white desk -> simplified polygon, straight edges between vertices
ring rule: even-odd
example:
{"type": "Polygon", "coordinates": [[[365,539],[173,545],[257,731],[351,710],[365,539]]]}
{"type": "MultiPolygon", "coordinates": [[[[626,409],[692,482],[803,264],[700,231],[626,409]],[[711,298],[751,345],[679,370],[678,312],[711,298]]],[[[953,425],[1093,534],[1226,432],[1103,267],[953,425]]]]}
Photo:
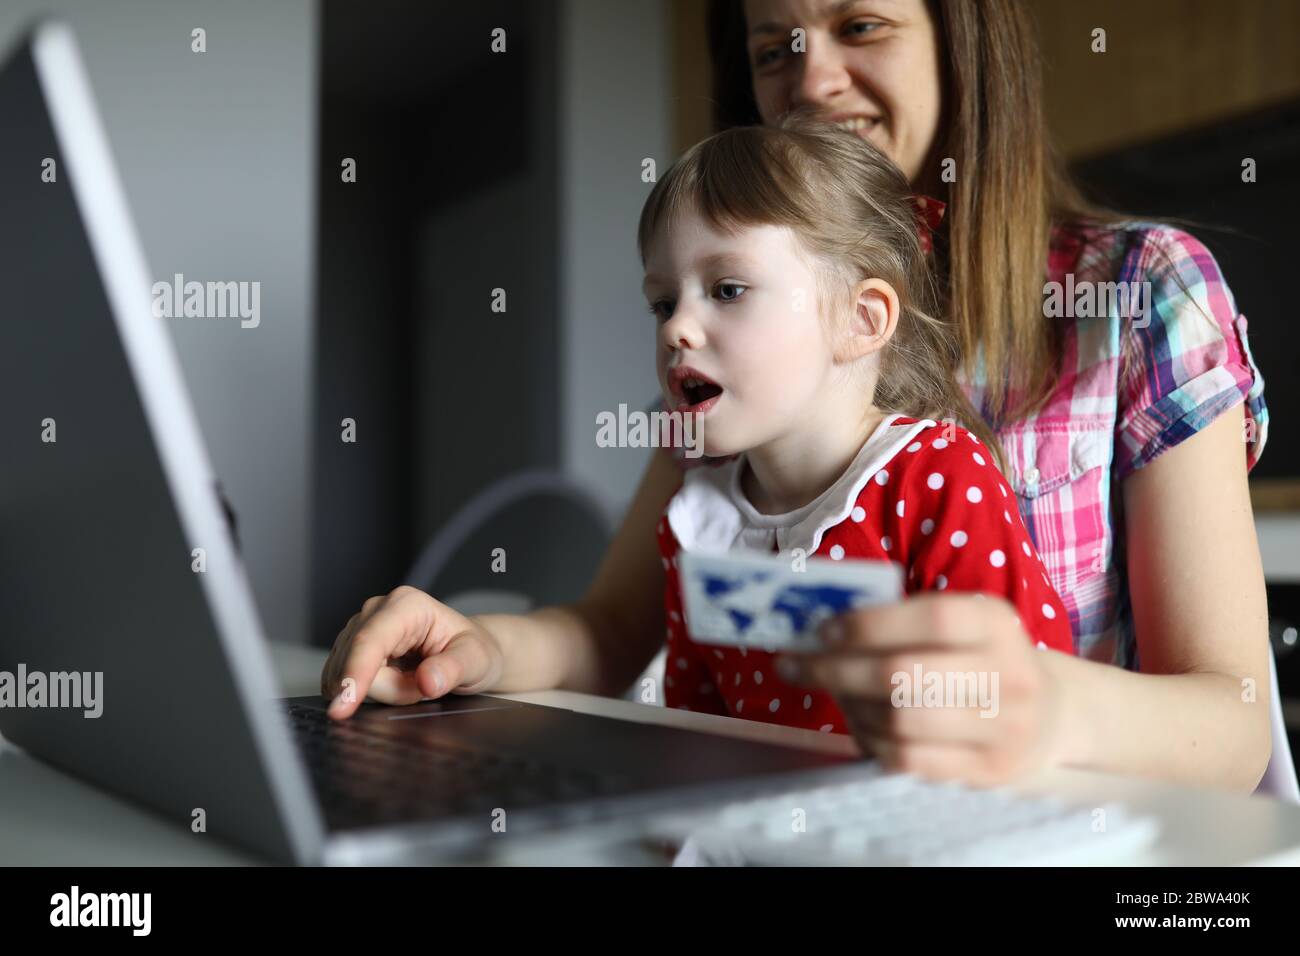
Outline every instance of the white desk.
{"type": "MultiPolygon", "coordinates": [[[[186,865],[255,863],[259,861],[209,835],[197,835],[55,770],[0,740],[0,863],[15,865],[186,865]]],[[[1018,785],[1020,789],[1098,803],[1121,799],[1136,809],[1157,814],[1163,821],[1161,840],[1149,852],[1128,862],[1143,865],[1181,865],[1300,864],[1300,808],[1263,798],[1170,786],[1166,784],[1070,770],[1044,771],[1018,785]]],[[[850,738],[732,718],[686,712],[560,690],[497,696],[637,721],[652,722],[839,753],[856,752],[850,738]]],[[[606,862],[659,863],[625,847],[603,845],[602,831],[594,830],[577,838],[571,834],[551,845],[543,844],[499,862],[556,864],[606,862]]],[[[275,663],[286,697],[317,693],[324,650],[273,644],[275,663]]]]}

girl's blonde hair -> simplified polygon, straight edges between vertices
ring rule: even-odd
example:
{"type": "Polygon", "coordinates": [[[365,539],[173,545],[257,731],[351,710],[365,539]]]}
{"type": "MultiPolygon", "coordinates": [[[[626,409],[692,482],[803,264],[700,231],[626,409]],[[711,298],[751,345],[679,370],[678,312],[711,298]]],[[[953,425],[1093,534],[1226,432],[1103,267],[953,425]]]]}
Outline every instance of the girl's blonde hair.
{"type": "Polygon", "coordinates": [[[961,338],[942,317],[946,312],[920,239],[918,214],[911,188],[905,176],[880,150],[856,135],[796,110],[771,126],[736,127],[713,135],[690,148],[655,185],[643,207],[638,230],[638,249],[643,263],[654,236],[684,212],[694,211],[719,232],[731,232],[740,227],[770,225],[789,227],[818,265],[818,299],[824,315],[847,315],[853,306],[851,291],[859,281],[874,277],[888,282],[898,294],[900,312],[893,337],[882,351],[874,396],[862,396],[883,410],[938,420],[951,419],[967,428],[988,446],[1001,466],[1005,460],[994,433],[968,400],[957,380],[961,338]]]}

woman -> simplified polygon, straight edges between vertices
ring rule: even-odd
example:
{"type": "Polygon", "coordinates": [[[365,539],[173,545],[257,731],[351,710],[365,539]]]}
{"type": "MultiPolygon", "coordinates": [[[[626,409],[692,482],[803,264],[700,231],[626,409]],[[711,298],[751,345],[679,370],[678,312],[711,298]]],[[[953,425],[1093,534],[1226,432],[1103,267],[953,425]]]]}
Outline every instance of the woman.
{"type": "MultiPolygon", "coordinates": [[[[1005,602],[955,594],[929,594],[838,618],[823,655],[787,660],[789,678],[829,690],[839,702],[862,748],[892,766],[934,777],[993,784],[1046,765],[1067,765],[1252,791],[1271,754],[1266,604],[1245,474],[1262,448],[1267,424],[1260,377],[1246,348],[1245,325],[1212,258],[1192,236],[1157,224],[1134,224],[1086,204],[1072,188],[1047,143],[1032,26],[1014,0],[858,0],[720,0],[710,10],[717,125],[772,121],[795,107],[811,108],[871,139],[908,175],[916,190],[948,204],[934,247],[949,317],[966,359],[966,386],[1002,441],[1022,513],[1069,613],[1079,657],[1035,652],[1005,602]],[[890,708],[891,673],[924,668],[999,673],[1000,720],[980,720],[975,709],[890,708]],[[1045,303],[1047,282],[1150,284],[1127,310],[1057,317],[1045,303]]],[[[663,572],[655,547],[654,527],[665,503],[682,484],[679,460],[657,451],[588,594],[579,603],[518,616],[463,617],[411,587],[369,599],[340,635],[322,676],[322,692],[333,697],[346,675],[356,680],[355,695],[398,704],[445,693],[561,687],[603,694],[621,693],[664,643],[663,572]],[[412,671],[388,663],[408,655],[421,661],[412,671]]],[[[358,703],[340,695],[330,713],[347,717],[358,703]]]]}

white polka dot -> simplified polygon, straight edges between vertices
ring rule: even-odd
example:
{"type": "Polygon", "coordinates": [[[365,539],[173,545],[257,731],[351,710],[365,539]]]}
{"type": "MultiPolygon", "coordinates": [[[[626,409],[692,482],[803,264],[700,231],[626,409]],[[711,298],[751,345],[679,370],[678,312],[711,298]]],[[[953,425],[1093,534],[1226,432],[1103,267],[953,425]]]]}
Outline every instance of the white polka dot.
{"type": "Polygon", "coordinates": [[[1037,648],[1045,650],[1049,647],[1041,640],[1037,642],[1037,648]]]}
{"type": "Polygon", "coordinates": [[[819,728],[820,732],[824,733],[829,732],[833,729],[833,725],[828,723],[823,725],[819,728]]]}
{"type": "Polygon", "coordinates": [[[938,473],[933,473],[928,476],[927,483],[928,487],[934,490],[940,489],[944,483],[944,477],[938,473]]]}
{"type": "Polygon", "coordinates": [[[811,694],[806,694],[803,699],[803,706],[806,710],[811,708],[812,700],[811,694]]]}
{"type": "Polygon", "coordinates": [[[981,466],[985,464],[985,459],[977,452],[972,453],[972,458],[977,464],[981,466]]]}
{"type": "Polygon", "coordinates": [[[959,530],[954,532],[950,537],[950,542],[953,547],[958,548],[962,547],[967,543],[968,537],[964,531],[959,530]]]}
{"type": "Polygon", "coordinates": [[[676,622],[680,621],[680,615],[675,611],[669,610],[669,617],[671,621],[676,622]]]}
{"type": "Polygon", "coordinates": [[[874,479],[878,485],[884,486],[889,481],[889,473],[885,470],[881,470],[875,474],[874,479]]]}
{"type": "Polygon", "coordinates": [[[948,444],[947,440],[943,438],[939,438],[932,443],[932,447],[939,450],[946,448],[948,444]]]}
{"type": "Polygon", "coordinates": [[[1002,567],[1006,562],[1006,557],[1003,551],[996,549],[990,553],[989,559],[990,563],[993,567],[1002,567]]]}
{"type": "Polygon", "coordinates": [[[1022,579],[1022,589],[1028,590],[1027,589],[1027,579],[1023,578],[1022,579]]]}
{"type": "Polygon", "coordinates": [[[1022,550],[1026,556],[1031,556],[1031,550],[1027,542],[1022,542],[1022,550]]]}
{"type": "Polygon", "coordinates": [[[684,657],[679,657],[677,660],[677,664],[678,668],[683,670],[687,669],[688,665],[688,660],[684,657]]]}
{"type": "Polygon", "coordinates": [[[663,566],[666,571],[670,566],[669,560],[666,558],[661,558],[663,566]]]}
{"type": "Polygon", "coordinates": [[[1010,524],[1011,520],[1008,512],[1004,510],[1004,518],[1006,522],[1010,524]]]}
{"type": "Polygon", "coordinates": [[[1049,619],[1055,619],[1056,613],[1050,604],[1044,603],[1042,606],[1042,611],[1045,617],[1049,619]]]}
{"type": "Polygon", "coordinates": [[[881,546],[883,550],[888,551],[892,548],[892,539],[888,536],[883,536],[880,541],[881,546]]]}
{"type": "Polygon", "coordinates": [[[674,635],[673,629],[671,627],[666,630],[666,636],[669,641],[671,641],[674,635]]]}
{"type": "Polygon", "coordinates": [[[742,657],[747,657],[747,649],[743,646],[739,648],[739,650],[742,657]]]}
{"type": "Polygon", "coordinates": [[[905,513],[905,501],[900,499],[896,504],[895,510],[898,517],[904,517],[905,513]]]}
{"type": "Polygon", "coordinates": [[[830,548],[830,557],[834,560],[841,560],[844,556],[845,552],[843,547],[837,544],[830,548]]]}
{"type": "Polygon", "coordinates": [[[931,519],[927,518],[922,521],[920,528],[923,534],[929,534],[934,530],[935,522],[931,519]]]}
{"type": "Polygon", "coordinates": [[[702,694],[707,694],[712,692],[713,688],[711,684],[707,682],[702,682],[699,686],[699,692],[702,694]]]}
{"type": "Polygon", "coordinates": [[[736,702],[735,708],[737,713],[739,713],[743,710],[744,700],[742,699],[736,702]]]}
{"type": "Polygon", "coordinates": [[[1007,497],[1007,492],[1005,486],[999,483],[999,488],[1003,497],[1007,497]]]}
{"type": "Polygon", "coordinates": [[[738,671],[735,675],[734,684],[735,686],[739,686],[741,679],[741,675],[738,671]]]}
{"type": "Polygon", "coordinates": [[[675,684],[674,678],[670,675],[666,677],[665,682],[668,687],[672,688],[675,684]]]}
{"type": "Polygon", "coordinates": [[[853,521],[860,523],[866,518],[866,510],[860,506],[855,506],[852,511],[850,516],[853,521]]]}
{"type": "Polygon", "coordinates": [[[922,446],[921,442],[915,441],[907,447],[906,451],[910,453],[914,453],[919,450],[922,446]]]}
{"type": "Polygon", "coordinates": [[[769,704],[769,709],[771,712],[775,712],[779,709],[780,703],[779,699],[773,698],[769,704]]]}
{"type": "Polygon", "coordinates": [[[970,487],[967,491],[966,496],[968,501],[972,503],[979,503],[982,499],[982,491],[977,487],[970,487]]]}
{"type": "Polygon", "coordinates": [[[661,520],[658,525],[658,532],[663,533],[665,526],[663,520],[661,520]]]}
{"type": "Polygon", "coordinates": [[[945,590],[948,584],[948,580],[945,575],[939,574],[936,578],[936,586],[937,590],[945,590]]]}
{"type": "Polygon", "coordinates": [[[715,656],[719,659],[723,659],[724,657],[722,651],[718,649],[714,649],[715,656]]]}
{"type": "Polygon", "coordinates": [[[979,441],[973,433],[967,432],[966,435],[973,443],[979,444],[979,441]]]}
{"type": "Polygon", "coordinates": [[[753,675],[755,683],[761,685],[763,681],[763,675],[761,671],[756,670],[753,675]]]}

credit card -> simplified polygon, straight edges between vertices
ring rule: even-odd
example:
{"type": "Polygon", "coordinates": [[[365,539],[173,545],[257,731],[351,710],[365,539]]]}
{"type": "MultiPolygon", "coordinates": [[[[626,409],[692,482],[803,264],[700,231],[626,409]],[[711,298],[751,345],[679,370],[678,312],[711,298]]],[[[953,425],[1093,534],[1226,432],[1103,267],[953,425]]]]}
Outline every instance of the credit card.
{"type": "Polygon", "coordinates": [[[692,638],[701,643],[789,653],[824,650],[815,632],[826,618],[854,609],[895,601],[903,598],[903,572],[899,565],[886,561],[807,557],[796,571],[793,558],[742,552],[719,554],[680,551],[678,558],[687,628],[692,638]]]}

